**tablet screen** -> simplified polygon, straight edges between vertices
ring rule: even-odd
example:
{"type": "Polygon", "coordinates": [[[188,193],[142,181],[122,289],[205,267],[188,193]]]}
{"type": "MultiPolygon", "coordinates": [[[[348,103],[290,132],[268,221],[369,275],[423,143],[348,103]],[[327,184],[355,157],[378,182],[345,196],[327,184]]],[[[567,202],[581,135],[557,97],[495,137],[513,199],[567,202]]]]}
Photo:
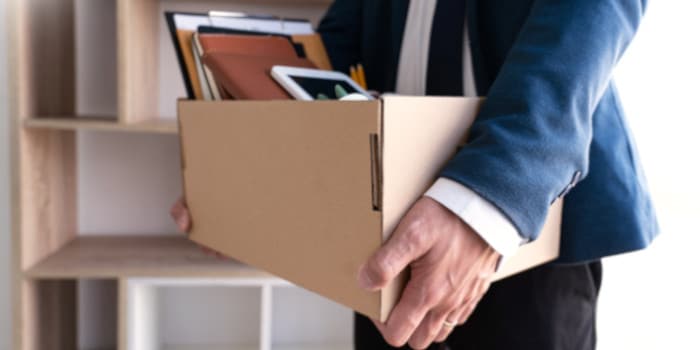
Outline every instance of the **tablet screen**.
{"type": "Polygon", "coordinates": [[[359,92],[345,81],[341,80],[328,79],[304,77],[290,75],[290,77],[310,95],[316,100],[329,99],[335,100],[343,97],[347,94],[359,92]]]}

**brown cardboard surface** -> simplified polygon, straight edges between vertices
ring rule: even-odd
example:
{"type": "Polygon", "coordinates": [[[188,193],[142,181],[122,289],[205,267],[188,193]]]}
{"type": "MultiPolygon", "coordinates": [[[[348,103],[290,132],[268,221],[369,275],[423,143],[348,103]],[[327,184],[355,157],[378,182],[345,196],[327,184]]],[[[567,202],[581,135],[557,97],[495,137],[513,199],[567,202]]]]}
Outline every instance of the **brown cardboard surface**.
{"type": "MultiPolygon", "coordinates": [[[[474,98],[388,96],[383,99],[383,143],[382,147],[383,183],[382,189],[383,239],[388,239],[402,217],[415,201],[431,186],[440,170],[456,151],[458,146],[464,143],[467,133],[477,114],[481,100],[474,98]]],[[[399,298],[408,274],[404,272],[402,276],[384,291],[380,318],[385,319],[399,298]]]]}
{"type": "Polygon", "coordinates": [[[183,151],[186,197],[194,222],[190,237],[197,242],[254,266],[268,271],[364,313],[378,318],[380,294],[364,292],[357,286],[356,277],[359,267],[381,243],[381,214],[372,208],[370,134],[379,132],[380,102],[359,102],[237,101],[215,102],[193,101],[180,103],[179,110],[183,151]]]}
{"type": "Polygon", "coordinates": [[[508,277],[524,270],[523,267],[540,265],[553,260],[557,258],[559,254],[561,221],[563,205],[563,200],[559,199],[553,203],[551,207],[543,229],[537,240],[525,245],[521,246],[515,255],[506,259],[502,266],[492,279],[494,281],[508,277]]]}
{"type": "MultiPolygon", "coordinates": [[[[389,236],[407,209],[431,185],[439,171],[463,142],[478,110],[481,100],[472,98],[404,97],[393,96],[380,101],[356,102],[321,101],[228,101],[224,102],[180,101],[179,109],[185,191],[194,223],[191,239],[199,243],[274,274],[354,309],[375,319],[385,320],[398,299],[407,274],[379,293],[367,293],[357,286],[356,277],[359,267],[389,236]],[[373,160],[378,160],[380,206],[377,211],[373,209],[373,160]],[[372,154],[372,134],[378,134],[380,154],[372,154]]],[[[508,260],[496,278],[500,278],[555,258],[558,254],[561,202],[552,209],[541,238],[519,250],[515,257],[508,260]]]]}
{"type": "MultiPolygon", "coordinates": [[[[413,203],[424,194],[433,183],[437,174],[466,140],[470,127],[473,123],[483,100],[476,98],[446,97],[428,97],[388,96],[383,99],[383,176],[385,180],[382,187],[383,197],[383,234],[384,240],[388,239],[400,220],[413,203]]],[[[504,278],[521,271],[526,267],[538,265],[555,259],[559,252],[559,236],[561,221],[562,200],[559,200],[551,209],[540,239],[520,248],[515,255],[507,259],[493,278],[494,281],[504,278]]],[[[398,298],[406,278],[405,273],[403,277],[387,288],[382,295],[382,319],[388,315],[398,298]]]]}

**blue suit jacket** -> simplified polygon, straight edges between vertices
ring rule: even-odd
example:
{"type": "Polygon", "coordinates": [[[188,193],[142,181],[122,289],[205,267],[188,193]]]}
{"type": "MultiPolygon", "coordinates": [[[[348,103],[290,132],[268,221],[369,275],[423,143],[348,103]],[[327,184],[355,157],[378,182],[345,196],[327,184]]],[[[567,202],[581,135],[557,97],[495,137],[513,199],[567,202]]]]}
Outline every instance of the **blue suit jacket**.
{"type": "MultiPolygon", "coordinates": [[[[656,219],[636,153],[611,77],[613,69],[636,32],[647,1],[629,0],[467,0],[468,21],[477,91],[487,99],[471,131],[469,142],[445,167],[440,175],[460,182],[494,204],[509,218],[524,238],[535,239],[540,231],[550,204],[558,197],[566,195],[562,232],[560,262],[582,262],[646,247],[658,232],[656,219]]],[[[337,0],[331,7],[319,27],[334,67],[343,71],[360,61],[365,65],[369,88],[380,91],[394,91],[399,56],[409,2],[405,0],[337,0]]]]}

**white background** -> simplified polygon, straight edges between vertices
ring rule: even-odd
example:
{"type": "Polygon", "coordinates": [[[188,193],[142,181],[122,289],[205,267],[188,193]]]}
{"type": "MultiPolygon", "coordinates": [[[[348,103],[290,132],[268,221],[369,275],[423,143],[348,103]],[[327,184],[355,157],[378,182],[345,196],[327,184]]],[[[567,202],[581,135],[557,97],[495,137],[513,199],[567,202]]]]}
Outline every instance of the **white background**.
{"type": "Polygon", "coordinates": [[[699,88],[700,76],[700,20],[700,3],[693,0],[649,1],[648,13],[636,38],[616,72],[619,90],[640,150],[661,223],[662,234],[648,251],[605,260],[603,286],[600,302],[599,325],[600,349],[700,349],[700,339],[697,334],[700,323],[700,296],[698,250],[700,246],[700,231],[698,227],[700,188],[698,177],[700,169],[700,139],[698,135],[700,124],[699,88]]]}
{"type": "MultiPolygon", "coordinates": [[[[697,36],[700,32],[700,3],[692,0],[651,1],[641,32],[616,72],[619,89],[637,140],[661,221],[663,234],[648,251],[606,259],[599,317],[599,349],[700,349],[700,339],[696,334],[700,321],[697,250],[700,245],[700,233],[695,220],[700,212],[698,182],[700,139],[697,135],[700,124],[699,90],[700,74],[700,53],[697,36]]],[[[80,176],[85,179],[80,188],[81,211],[80,224],[82,231],[98,233],[117,228],[124,232],[135,231],[143,233],[174,230],[163,208],[176,195],[179,185],[177,173],[176,139],[168,136],[161,137],[86,133],[81,136],[81,159],[80,176]],[[139,199],[152,198],[133,207],[134,196],[120,195],[119,187],[135,182],[147,191],[139,199]],[[97,151],[109,161],[98,161],[97,151]],[[112,203],[100,203],[102,198],[112,198],[112,203]]],[[[6,70],[6,34],[3,29],[0,33],[0,349],[9,349],[9,244],[6,70]]],[[[178,93],[182,86],[176,83],[164,87],[160,107],[167,111],[169,95],[178,93]]],[[[84,108],[109,112],[112,101],[103,100],[92,106],[79,104],[84,108]]],[[[161,71],[174,71],[173,60],[165,58],[161,71]]],[[[81,46],[101,45],[83,37],[81,46]]],[[[0,24],[5,25],[4,6],[0,6],[0,24]]],[[[164,40],[160,52],[168,52],[170,42],[164,40]]],[[[79,75],[79,91],[84,94],[85,83],[79,75]]],[[[108,83],[102,83],[103,92],[114,88],[108,83]]],[[[110,1],[100,0],[101,6],[109,6],[110,1]]],[[[88,66],[82,76],[91,76],[88,66]]]]}

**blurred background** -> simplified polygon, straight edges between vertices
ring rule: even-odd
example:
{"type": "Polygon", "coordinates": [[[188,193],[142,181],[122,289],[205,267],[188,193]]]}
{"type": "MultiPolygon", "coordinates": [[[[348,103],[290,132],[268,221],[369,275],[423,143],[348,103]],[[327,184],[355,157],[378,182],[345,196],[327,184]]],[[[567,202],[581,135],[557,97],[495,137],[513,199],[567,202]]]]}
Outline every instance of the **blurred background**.
{"type": "MultiPolygon", "coordinates": [[[[700,316],[700,285],[697,271],[700,236],[697,220],[700,210],[699,160],[700,94],[700,47],[697,35],[700,31],[700,2],[693,0],[650,1],[646,17],[638,34],[616,71],[616,79],[638,146],[658,212],[663,233],[647,251],[605,259],[604,278],[598,317],[599,349],[700,349],[700,339],[696,334],[700,316]]],[[[144,232],[171,229],[165,206],[174,198],[162,195],[180,187],[176,174],[119,174],[108,176],[113,170],[96,160],[95,152],[112,152],[112,161],[137,155],[129,161],[145,164],[157,160],[171,164],[163,169],[176,171],[176,139],[144,139],[139,136],[119,135],[101,135],[100,140],[90,134],[80,136],[79,142],[92,145],[82,153],[80,174],[103,182],[84,185],[79,196],[80,202],[92,203],[100,200],[90,196],[91,188],[103,188],[118,177],[127,176],[149,177],[154,180],[161,192],[156,203],[148,203],[148,210],[109,216],[110,207],[85,205],[81,210],[80,226],[86,231],[99,232],[101,227],[119,228],[126,233],[136,225],[144,232]],[[157,218],[139,224],[139,218],[119,224],[120,216],[146,215],[157,218]],[[111,147],[117,144],[131,146],[116,153],[111,147]],[[149,149],[145,154],[133,153],[138,148],[149,149]]],[[[10,349],[10,272],[9,171],[8,133],[6,0],[0,0],[0,349],[10,349]]],[[[82,11],[100,11],[95,6],[103,6],[101,12],[110,9],[106,1],[91,1],[82,11]]],[[[80,105],[87,110],[109,109],[114,101],[97,101],[99,105],[80,105]]],[[[349,327],[348,312],[342,312],[337,327],[349,327]]],[[[77,41],[87,46],[99,44],[87,37],[77,41]]],[[[89,71],[82,71],[78,80],[91,78],[89,71]]],[[[81,93],[88,94],[86,85],[82,85],[81,93]]],[[[182,87],[174,84],[175,94],[182,87]]],[[[89,2],[77,0],[77,4],[89,2]]]]}

